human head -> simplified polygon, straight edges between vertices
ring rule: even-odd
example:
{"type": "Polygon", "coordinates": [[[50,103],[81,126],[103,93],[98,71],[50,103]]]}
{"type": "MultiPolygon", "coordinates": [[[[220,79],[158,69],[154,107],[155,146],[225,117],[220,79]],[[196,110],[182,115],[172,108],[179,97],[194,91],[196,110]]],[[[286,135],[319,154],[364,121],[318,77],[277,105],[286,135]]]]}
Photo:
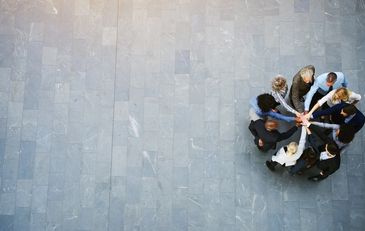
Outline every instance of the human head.
{"type": "Polygon", "coordinates": [[[284,76],[280,75],[277,75],[272,81],[272,90],[277,91],[279,91],[286,90],[287,86],[286,80],[284,76]]]}
{"type": "Polygon", "coordinates": [[[278,128],[278,123],[277,121],[268,119],[265,123],[265,126],[266,130],[270,131],[275,130],[278,128]]]}
{"type": "Polygon", "coordinates": [[[336,134],[337,136],[339,141],[346,144],[350,143],[353,139],[355,135],[356,131],[354,127],[350,125],[346,124],[342,124],[338,130],[337,129],[336,134]]]}
{"type": "Polygon", "coordinates": [[[298,148],[298,144],[295,142],[290,142],[287,146],[287,152],[285,152],[289,155],[292,155],[296,153],[298,148]]]}
{"type": "Polygon", "coordinates": [[[332,72],[331,72],[327,74],[326,82],[327,86],[333,86],[333,85],[336,81],[337,80],[337,76],[336,73],[332,72]]]}
{"type": "Polygon", "coordinates": [[[343,117],[347,117],[355,114],[357,110],[355,106],[351,104],[346,106],[340,111],[342,112],[340,112],[343,117]]]}
{"type": "Polygon", "coordinates": [[[333,156],[335,156],[340,153],[340,152],[336,144],[331,142],[331,143],[326,144],[325,149],[328,155],[329,154],[333,156]]]}
{"type": "Polygon", "coordinates": [[[349,99],[349,94],[350,94],[347,88],[343,87],[340,88],[335,90],[335,91],[332,97],[332,100],[335,101],[341,100],[342,101],[348,101],[349,99]]]}
{"type": "Polygon", "coordinates": [[[300,71],[300,73],[299,73],[305,83],[310,83],[312,82],[312,78],[314,74],[312,69],[308,67],[304,67],[306,68],[302,68],[300,71]]]}
{"type": "Polygon", "coordinates": [[[260,109],[264,112],[268,112],[273,109],[277,106],[277,102],[276,102],[274,97],[272,95],[265,93],[266,94],[262,94],[257,97],[257,103],[260,109]]]}

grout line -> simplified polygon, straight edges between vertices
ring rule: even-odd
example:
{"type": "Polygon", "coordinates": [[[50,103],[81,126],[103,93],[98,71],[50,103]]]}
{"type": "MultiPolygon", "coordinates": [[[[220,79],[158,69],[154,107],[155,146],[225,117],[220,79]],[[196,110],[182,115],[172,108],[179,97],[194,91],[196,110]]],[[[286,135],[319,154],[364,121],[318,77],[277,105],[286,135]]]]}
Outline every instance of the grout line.
{"type": "Polygon", "coordinates": [[[115,113],[115,109],[116,89],[117,69],[118,53],[118,44],[119,32],[118,34],[119,28],[119,10],[120,2],[121,1],[117,0],[117,8],[116,27],[116,42],[115,46],[116,46],[115,50],[115,54],[114,79],[114,83],[113,102],[113,107],[112,126],[112,132],[111,149],[110,168],[109,190],[109,201],[107,226],[107,230],[110,230],[110,214],[111,210],[110,208],[111,204],[112,188],[112,165],[113,157],[114,149],[113,151],[114,141],[114,129],[115,113]]]}

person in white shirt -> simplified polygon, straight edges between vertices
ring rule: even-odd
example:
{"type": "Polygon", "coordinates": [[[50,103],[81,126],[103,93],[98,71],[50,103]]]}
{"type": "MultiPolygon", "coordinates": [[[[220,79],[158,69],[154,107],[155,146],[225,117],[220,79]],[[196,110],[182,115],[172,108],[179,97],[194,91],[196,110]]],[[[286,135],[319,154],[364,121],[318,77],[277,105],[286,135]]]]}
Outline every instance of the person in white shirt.
{"type": "Polygon", "coordinates": [[[291,142],[286,146],[282,147],[275,155],[273,155],[270,161],[266,161],[266,165],[271,171],[275,171],[275,167],[278,163],[281,165],[286,167],[295,165],[297,160],[299,159],[303,152],[305,146],[307,133],[308,131],[310,135],[310,131],[306,126],[302,126],[302,129],[300,138],[299,145],[295,142],[291,142]]]}
{"type": "Polygon", "coordinates": [[[361,95],[349,90],[344,87],[343,87],[333,90],[319,100],[313,107],[305,116],[308,120],[313,113],[315,111],[323,105],[327,104],[326,107],[331,107],[342,102],[344,102],[350,104],[355,104],[359,101],[361,100],[361,95]]]}

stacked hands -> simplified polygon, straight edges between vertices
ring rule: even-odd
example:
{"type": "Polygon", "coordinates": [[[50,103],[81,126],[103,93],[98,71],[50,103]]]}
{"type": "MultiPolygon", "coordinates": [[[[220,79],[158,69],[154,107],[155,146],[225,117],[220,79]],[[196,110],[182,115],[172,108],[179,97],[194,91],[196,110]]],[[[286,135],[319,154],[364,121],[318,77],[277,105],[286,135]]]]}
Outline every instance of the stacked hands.
{"type": "Polygon", "coordinates": [[[309,120],[310,116],[311,115],[307,114],[302,113],[304,114],[297,113],[296,116],[295,121],[297,126],[304,126],[309,127],[311,123],[310,122],[309,120]]]}

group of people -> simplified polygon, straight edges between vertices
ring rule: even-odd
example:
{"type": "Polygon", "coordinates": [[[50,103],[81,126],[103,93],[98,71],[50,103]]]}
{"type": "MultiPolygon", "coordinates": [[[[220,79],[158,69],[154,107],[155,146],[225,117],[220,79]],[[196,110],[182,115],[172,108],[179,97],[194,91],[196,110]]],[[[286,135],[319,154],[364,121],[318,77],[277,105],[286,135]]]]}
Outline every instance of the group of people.
{"type": "Polygon", "coordinates": [[[315,77],[315,68],[312,64],[302,68],[293,78],[292,84],[289,90],[285,77],[278,75],[272,81],[271,92],[260,95],[251,99],[249,115],[251,120],[249,129],[254,137],[254,141],[258,149],[264,152],[275,149],[278,142],[288,139],[301,127],[301,133],[299,142],[291,142],[277,151],[265,165],[273,172],[278,164],[288,168],[290,175],[301,174],[306,170],[316,166],[318,172],[307,179],[314,181],[323,180],[340,168],[341,155],[354,138],[356,134],[363,126],[365,122],[365,116],[356,106],[362,96],[348,89],[348,81],[342,72],[333,72],[325,73],[315,77]],[[278,132],[279,120],[294,124],[286,132],[278,132]],[[288,93],[288,100],[285,99],[288,93]]]}

